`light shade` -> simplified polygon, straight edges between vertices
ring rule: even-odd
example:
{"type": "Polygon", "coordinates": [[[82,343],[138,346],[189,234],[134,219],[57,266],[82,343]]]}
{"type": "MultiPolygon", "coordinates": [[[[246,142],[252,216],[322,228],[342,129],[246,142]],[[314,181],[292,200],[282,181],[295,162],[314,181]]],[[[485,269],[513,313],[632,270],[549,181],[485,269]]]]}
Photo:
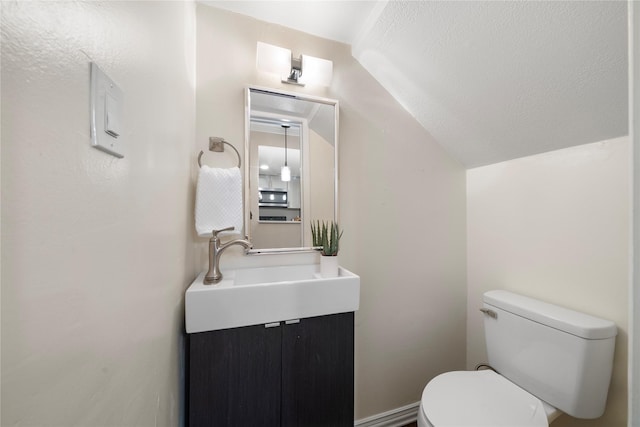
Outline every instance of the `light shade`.
{"type": "Polygon", "coordinates": [[[333,68],[333,62],[328,60],[307,55],[300,55],[300,59],[292,57],[291,50],[261,42],[257,42],[257,47],[256,66],[259,71],[266,73],[277,75],[283,83],[303,85],[307,84],[312,85],[329,86],[332,80],[333,68]]]}
{"type": "Polygon", "coordinates": [[[289,167],[287,166],[282,166],[281,171],[281,181],[286,182],[287,182],[291,180],[291,171],[289,167]]]}
{"type": "Polygon", "coordinates": [[[256,68],[260,71],[277,75],[280,77],[288,75],[291,69],[291,51],[287,49],[261,42],[257,42],[256,68]]]}
{"type": "Polygon", "coordinates": [[[301,83],[306,84],[324,86],[328,86],[331,84],[333,69],[333,63],[332,61],[307,55],[302,55],[302,75],[300,79],[301,83]]]}

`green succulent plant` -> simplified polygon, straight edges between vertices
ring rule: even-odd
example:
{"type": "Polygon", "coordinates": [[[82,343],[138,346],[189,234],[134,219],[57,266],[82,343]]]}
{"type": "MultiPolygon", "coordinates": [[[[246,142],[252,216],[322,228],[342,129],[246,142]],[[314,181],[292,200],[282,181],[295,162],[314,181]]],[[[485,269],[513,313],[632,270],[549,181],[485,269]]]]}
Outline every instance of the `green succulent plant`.
{"type": "Polygon", "coordinates": [[[342,236],[344,230],[340,230],[337,222],[333,221],[328,222],[316,220],[317,221],[311,221],[312,242],[314,247],[319,247],[323,256],[337,256],[339,249],[339,241],[342,236]]]}
{"type": "Polygon", "coordinates": [[[311,221],[312,245],[315,248],[323,246],[322,244],[322,240],[321,229],[320,221],[311,221]]]}

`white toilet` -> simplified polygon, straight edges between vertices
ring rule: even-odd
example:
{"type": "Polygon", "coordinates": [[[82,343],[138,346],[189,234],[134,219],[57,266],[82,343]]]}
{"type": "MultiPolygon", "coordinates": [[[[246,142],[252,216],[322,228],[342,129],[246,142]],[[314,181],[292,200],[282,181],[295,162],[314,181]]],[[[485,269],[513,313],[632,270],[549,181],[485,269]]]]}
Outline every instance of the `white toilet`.
{"type": "Polygon", "coordinates": [[[592,419],[600,417],[604,412],[612,370],[615,339],[617,328],[613,322],[505,291],[497,290],[485,293],[483,299],[484,326],[489,365],[495,370],[459,371],[444,373],[432,379],[424,389],[418,415],[418,427],[473,427],[486,426],[523,427],[546,426],[564,412],[576,418],[592,419]]]}

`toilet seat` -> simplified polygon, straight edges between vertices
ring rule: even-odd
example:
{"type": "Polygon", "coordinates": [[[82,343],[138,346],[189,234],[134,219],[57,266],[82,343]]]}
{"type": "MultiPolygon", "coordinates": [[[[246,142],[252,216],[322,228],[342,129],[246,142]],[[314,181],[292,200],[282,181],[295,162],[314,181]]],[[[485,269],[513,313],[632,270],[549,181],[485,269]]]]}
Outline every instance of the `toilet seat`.
{"type": "Polygon", "coordinates": [[[480,371],[457,371],[444,373],[431,380],[424,389],[421,404],[422,415],[435,427],[489,426],[494,427],[548,427],[548,418],[542,401],[500,375],[490,370],[480,371]]]}

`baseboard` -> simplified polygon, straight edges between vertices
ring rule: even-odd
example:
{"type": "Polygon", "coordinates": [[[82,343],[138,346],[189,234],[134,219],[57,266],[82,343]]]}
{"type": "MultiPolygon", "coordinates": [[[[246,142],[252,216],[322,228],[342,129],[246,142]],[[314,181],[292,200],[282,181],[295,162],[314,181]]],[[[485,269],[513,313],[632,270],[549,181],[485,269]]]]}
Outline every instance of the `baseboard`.
{"type": "Polygon", "coordinates": [[[420,401],[415,403],[362,419],[355,421],[354,426],[359,427],[401,427],[413,422],[416,422],[419,408],[420,401]]]}

